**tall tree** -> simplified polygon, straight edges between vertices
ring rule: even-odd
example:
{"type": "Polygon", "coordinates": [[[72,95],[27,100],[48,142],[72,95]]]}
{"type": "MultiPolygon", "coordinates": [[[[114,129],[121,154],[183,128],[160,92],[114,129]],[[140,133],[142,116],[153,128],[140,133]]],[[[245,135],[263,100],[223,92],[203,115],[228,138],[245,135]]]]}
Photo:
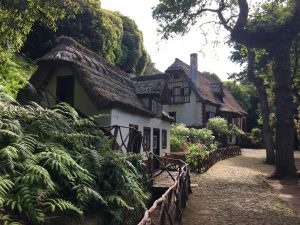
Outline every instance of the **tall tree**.
{"type": "Polygon", "coordinates": [[[185,33],[189,30],[190,26],[196,24],[197,20],[211,13],[217,17],[217,22],[229,32],[232,40],[249,48],[264,49],[270,53],[273,59],[273,70],[275,81],[275,86],[276,128],[276,138],[275,142],[276,150],[276,164],[273,178],[293,178],[297,177],[293,151],[294,135],[294,126],[291,77],[291,65],[290,54],[292,43],[300,32],[300,0],[279,0],[265,1],[249,8],[248,0],[227,1],[223,0],[215,1],[211,1],[199,0],[195,1],[183,0],[161,0],[154,10],[154,18],[157,19],[161,26],[161,31],[166,38],[172,33],[180,34],[185,33]],[[266,16],[272,19],[265,20],[266,16]],[[273,15],[281,15],[277,18],[273,15]]]}
{"type": "Polygon", "coordinates": [[[39,23],[35,24],[26,41],[21,51],[23,53],[27,56],[34,59],[39,58],[51,49],[56,45],[56,39],[60,36],[67,36],[71,37],[89,49],[95,52],[100,56],[108,60],[108,61],[126,71],[135,71],[139,74],[143,74],[144,71],[149,59],[148,55],[144,47],[142,34],[133,20],[120,14],[120,13],[107,10],[101,8],[98,2],[91,2],[85,5],[81,12],[72,17],[68,17],[58,22],[56,30],[51,29],[46,26],[39,23]]]}
{"type": "Polygon", "coordinates": [[[272,128],[270,122],[270,110],[267,90],[268,88],[264,78],[269,72],[269,66],[268,66],[271,62],[271,57],[266,51],[262,50],[256,50],[257,54],[251,50],[250,51],[242,45],[234,44],[234,51],[232,52],[231,59],[232,61],[241,63],[242,64],[248,62],[248,72],[242,72],[239,77],[244,76],[245,80],[254,84],[256,88],[259,101],[260,110],[260,114],[262,119],[262,124],[264,140],[266,151],[266,163],[271,164],[275,164],[275,156],[273,140],[273,133],[272,128]]]}
{"type": "Polygon", "coordinates": [[[263,134],[265,143],[266,153],[266,163],[270,164],[274,164],[275,162],[275,153],[273,143],[273,134],[272,129],[270,123],[270,111],[266,85],[264,82],[263,78],[257,75],[255,71],[255,52],[251,50],[248,53],[248,78],[256,87],[258,94],[260,109],[261,114],[263,122],[263,134]]]}
{"type": "Polygon", "coordinates": [[[67,14],[71,15],[79,11],[81,7],[83,2],[88,0],[68,1],[70,0],[50,0],[46,1],[34,0],[21,1],[17,0],[0,0],[0,28],[1,32],[0,39],[0,56],[4,56],[8,52],[14,52],[20,49],[26,37],[29,33],[34,23],[38,21],[52,28],[56,28],[56,22],[64,18],[67,14]]]}

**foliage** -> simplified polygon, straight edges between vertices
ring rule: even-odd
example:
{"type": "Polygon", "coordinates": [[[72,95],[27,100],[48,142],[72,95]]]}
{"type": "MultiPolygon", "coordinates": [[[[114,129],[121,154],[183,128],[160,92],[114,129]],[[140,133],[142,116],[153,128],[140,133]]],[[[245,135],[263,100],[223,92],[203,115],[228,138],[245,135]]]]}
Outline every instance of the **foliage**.
{"type": "Polygon", "coordinates": [[[219,117],[215,117],[208,120],[207,124],[207,128],[211,130],[214,134],[214,135],[218,137],[225,136],[229,134],[228,124],[226,120],[223,118],[219,117]]]}
{"type": "Polygon", "coordinates": [[[229,81],[225,81],[227,82],[224,82],[225,86],[229,89],[231,93],[242,107],[244,109],[248,112],[252,107],[251,103],[252,103],[251,99],[256,97],[256,90],[254,86],[249,84],[238,84],[234,82],[229,81]]]}
{"type": "Polygon", "coordinates": [[[9,56],[7,55],[0,65],[0,84],[4,87],[4,91],[14,97],[16,97],[17,94],[19,90],[25,86],[26,82],[29,78],[29,77],[33,72],[35,68],[35,65],[27,59],[21,56],[15,55],[11,55],[9,56]]]}
{"type": "Polygon", "coordinates": [[[198,129],[191,128],[189,137],[194,141],[192,142],[201,143],[205,146],[206,146],[207,150],[211,151],[212,150],[216,149],[215,137],[213,136],[213,132],[210,130],[206,128],[198,129]]]}
{"type": "MultiPolygon", "coordinates": [[[[298,141],[300,141],[300,105],[298,108],[298,114],[295,120],[295,124],[298,138],[298,141]]],[[[300,146],[296,146],[299,148],[300,146]]]]}
{"type": "Polygon", "coordinates": [[[0,11],[0,19],[1,23],[0,27],[1,31],[0,42],[0,56],[4,56],[5,53],[14,52],[20,49],[26,37],[31,30],[34,23],[37,22],[44,24],[47,26],[56,29],[56,22],[66,17],[67,13],[69,15],[76,13],[81,7],[84,0],[76,1],[63,0],[61,1],[54,0],[50,0],[46,2],[37,0],[29,0],[25,1],[13,0],[1,0],[0,3],[1,6],[0,11]]]}
{"type": "Polygon", "coordinates": [[[149,60],[148,55],[144,47],[142,34],[133,20],[116,12],[109,11],[101,8],[98,2],[91,2],[86,4],[82,11],[73,17],[68,17],[58,22],[56,30],[52,30],[45,26],[38,23],[34,25],[22,50],[27,56],[33,59],[39,58],[56,45],[56,39],[60,36],[70,36],[89,49],[90,49],[113,64],[127,71],[133,70],[142,75],[149,60]]]}
{"type": "Polygon", "coordinates": [[[172,151],[181,151],[185,149],[186,144],[189,134],[189,129],[183,124],[173,124],[171,125],[170,138],[170,147],[172,151]]]}
{"type": "Polygon", "coordinates": [[[198,143],[197,144],[193,144],[189,145],[188,150],[189,150],[189,154],[187,156],[187,161],[190,167],[195,168],[197,166],[198,162],[198,158],[200,157],[200,159],[205,157],[208,153],[207,147],[205,145],[198,143]]]}
{"type": "Polygon", "coordinates": [[[175,152],[178,151],[183,151],[185,148],[186,143],[186,139],[185,139],[181,137],[175,136],[171,134],[170,141],[170,145],[171,151],[175,152]]]}
{"type": "Polygon", "coordinates": [[[240,76],[236,74],[239,78],[234,77],[234,79],[238,79],[243,77],[243,82],[238,82],[240,83],[228,81],[224,82],[225,86],[229,89],[231,93],[235,98],[238,102],[248,114],[246,124],[247,122],[247,126],[246,126],[249,131],[253,128],[258,126],[258,118],[259,120],[258,111],[259,113],[258,106],[258,98],[256,92],[256,88],[247,81],[244,76],[240,76]]]}
{"type": "Polygon", "coordinates": [[[222,82],[220,78],[219,78],[217,74],[204,71],[205,72],[202,72],[203,75],[207,77],[210,81],[215,82],[222,82]]]}
{"type": "Polygon", "coordinates": [[[67,214],[82,216],[95,204],[110,215],[114,224],[121,223],[127,213],[145,207],[144,201],[147,197],[141,184],[142,177],[133,164],[120,152],[111,149],[111,144],[91,119],[81,119],[73,108],[63,102],[52,109],[45,109],[34,103],[25,106],[21,106],[5,93],[1,92],[0,105],[0,190],[0,224],[12,223],[29,224],[39,224],[62,214],[67,214]]]}
{"type": "Polygon", "coordinates": [[[247,138],[249,142],[249,145],[254,148],[260,148],[262,145],[263,138],[262,137],[262,132],[260,128],[253,128],[251,131],[251,133],[247,135],[247,138]]]}
{"type": "Polygon", "coordinates": [[[171,149],[173,151],[181,151],[187,149],[189,152],[191,144],[192,145],[197,144],[205,146],[206,150],[209,151],[216,149],[215,137],[213,136],[213,132],[210,130],[205,128],[201,129],[188,128],[183,124],[173,124],[171,127],[171,135],[170,139],[171,149]]]}

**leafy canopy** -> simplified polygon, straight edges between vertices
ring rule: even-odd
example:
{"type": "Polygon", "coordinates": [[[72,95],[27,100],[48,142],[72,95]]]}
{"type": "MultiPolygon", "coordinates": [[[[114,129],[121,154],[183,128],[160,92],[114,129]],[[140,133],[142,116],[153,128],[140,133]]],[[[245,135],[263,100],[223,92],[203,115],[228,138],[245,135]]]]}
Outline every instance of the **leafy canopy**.
{"type": "Polygon", "coordinates": [[[31,0],[24,1],[14,0],[1,0],[0,3],[1,7],[0,8],[0,27],[1,31],[0,42],[0,48],[1,56],[4,56],[4,54],[10,52],[14,52],[20,49],[26,37],[29,33],[34,23],[38,22],[43,24],[54,29],[56,28],[56,22],[64,18],[68,14],[72,14],[78,12],[82,6],[82,4],[85,0],[72,1],[66,0],[51,0],[47,1],[31,0]]]}

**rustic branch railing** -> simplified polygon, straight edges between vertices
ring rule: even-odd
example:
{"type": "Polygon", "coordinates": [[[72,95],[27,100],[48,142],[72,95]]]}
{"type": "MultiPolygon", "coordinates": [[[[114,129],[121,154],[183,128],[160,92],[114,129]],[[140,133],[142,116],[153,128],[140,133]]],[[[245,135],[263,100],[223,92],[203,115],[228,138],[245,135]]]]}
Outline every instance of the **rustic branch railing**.
{"type": "MultiPolygon", "coordinates": [[[[190,178],[188,167],[188,165],[182,160],[165,157],[161,157],[151,153],[155,158],[159,159],[161,165],[161,169],[167,171],[175,169],[177,167],[179,174],[174,180],[174,184],[158,199],[153,203],[152,207],[145,212],[142,221],[137,225],[163,225],[168,224],[173,225],[177,222],[181,221],[182,213],[182,208],[186,207],[186,202],[188,198],[188,194],[191,193],[190,178]]],[[[170,172],[169,175],[173,178],[170,172]]]]}
{"type": "Polygon", "coordinates": [[[147,151],[150,149],[146,149],[146,148],[143,142],[143,137],[142,132],[133,127],[122,126],[116,125],[112,125],[114,126],[100,127],[99,127],[104,133],[108,137],[113,140],[113,146],[115,149],[126,150],[126,152],[133,152],[133,144],[137,142],[135,141],[138,140],[139,146],[138,148],[139,152],[136,153],[139,153],[141,148],[143,151],[147,151]],[[127,129],[129,130],[126,136],[123,134],[122,129],[127,129]],[[129,140],[131,136],[131,142],[130,144],[129,140]],[[117,141],[119,138],[119,142],[117,141]]]}
{"type": "Polygon", "coordinates": [[[236,146],[229,146],[231,147],[217,149],[217,150],[210,152],[206,155],[204,157],[202,156],[197,156],[197,164],[196,168],[191,168],[197,171],[195,172],[202,173],[206,171],[217,162],[221,160],[233,157],[241,154],[241,152],[240,147],[236,146]]]}

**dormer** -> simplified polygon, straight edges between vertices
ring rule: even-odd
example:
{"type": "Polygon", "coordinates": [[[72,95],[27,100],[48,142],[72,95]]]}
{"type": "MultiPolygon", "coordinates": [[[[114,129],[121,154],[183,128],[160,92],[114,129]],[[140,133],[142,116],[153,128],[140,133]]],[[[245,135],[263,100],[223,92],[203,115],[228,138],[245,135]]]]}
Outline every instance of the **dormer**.
{"type": "Polygon", "coordinates": [[[219,82],[212,82],[214,83],[210,83],[210,87],[215,95],[216,95],[221,102],[223,102],[224,93],[223,90],[223,83],[219,82]]]}
{"type": "Polygon", "coordinates": [[[150,111],[157,116],[160,117],[162,116],[162,105],[165,104],[169,104],[171,100],[170,99],[170,94],[168,89],[167,84],[168,75],[164,74],[159,74],[157,75],[145,76],[141,76],[133,78],[132,79],[135,89],[137,96],[141,99],[148,109],[150,111]]]}

